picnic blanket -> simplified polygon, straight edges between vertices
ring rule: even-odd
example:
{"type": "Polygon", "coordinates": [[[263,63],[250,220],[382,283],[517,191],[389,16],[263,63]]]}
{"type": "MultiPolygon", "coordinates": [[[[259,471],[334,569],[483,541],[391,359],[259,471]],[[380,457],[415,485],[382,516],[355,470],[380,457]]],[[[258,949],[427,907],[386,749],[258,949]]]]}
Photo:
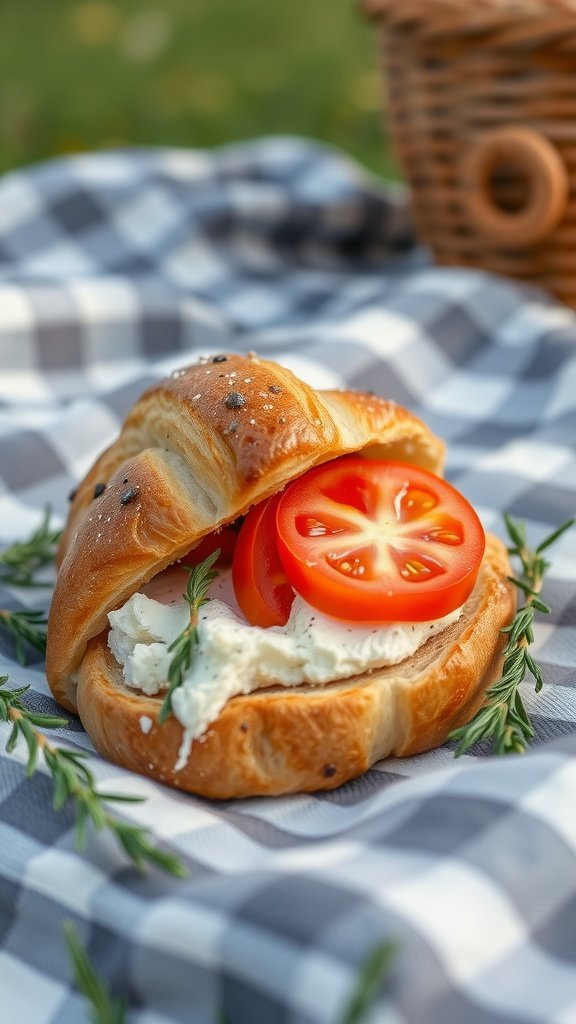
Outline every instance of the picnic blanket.
{"type": "MultiPolygon", "coordinates": [[[[315,386],[369,389],[409,406],[448,442],[447,476],[474,503],[486,527],[504,536],[502,512],[524,520],[533,544],[574,513],[576,502],[576,316],[536,290],[478,271],[436,267],[414,243],[402,190],[383,184],[331,148],[296,139],[273,138],[205,153],[167,149],[133,150],[67,157],[7,175],[0,181],[0,541],[5,545],[37,527],[47,503],[62,523],[69,493],[99,451],[112,440],[133,400],[151,381],[205,354],[254,351],[284,363],[315,386]]],[[[26,779],[24,749],[3,753],[9,726],[0,726],[0,1017],[2,1024],[75,1024],[86,1019],[86,1004],[74,986],[61,923],[71,918],[97,970],[128,1002],[128,1021],[141,1024],[339,1024],[365,958],[384,939],[397,949],[370,1018],[373,1024],[482,1024],[486,1022],[576,1022],[576,536],[573,529],[555,547],[543,595],[554,611],[537,625],[534,650],[547,682],[537,697],[530,679],[521,690],[537,731],[527,755],[499,759],[479,748],[455,762],[453,743],[413,759],[381,762],[363,777],[329,793],[216,803],[179,793],[93,758],[92,768],[107,790],[147,797],[119,811],[185,860],[189,877],[180,881],[153,869],[141,878],[108,835],[91,836],[84,854],[74,851],[73,809],[52,810],[52,783],[45,771],[26,779]]],[[[39,655],[25,668],[17,664],[11,639],[1,633],[0,668],[14,687],[30,683],[30,705],[55,714],[39,655]]],[[[47,607],[47,591],[3,589],[0,608],[47,607]]],[[[91,742],[73,716],[55,741],[91,752],[91,742]]]]}

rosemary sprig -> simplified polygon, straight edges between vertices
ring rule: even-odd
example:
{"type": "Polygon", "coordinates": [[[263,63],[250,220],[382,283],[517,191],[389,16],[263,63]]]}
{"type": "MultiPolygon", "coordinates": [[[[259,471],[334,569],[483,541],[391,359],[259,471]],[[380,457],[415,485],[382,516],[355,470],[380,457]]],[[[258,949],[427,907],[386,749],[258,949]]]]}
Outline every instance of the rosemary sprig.
{"type": "Polygon", "coordinates": [[[53,805],[55,810],[59,810],[70,801],[74,802],[76,812],[75,839],[77,850],[83,850],[87,826],[90,821],[97,831],[108,830],[114,835],[128,857],[138,870],[143,870],[146,864],[153,864],[162,870],[179,877],[185,877],[186,871],[179,858],[154,846],[148,830],[129,824],[114,816],[106,807],[111,803],[141,802],[141,798],[104,793],[97,790],[95,778],[85,762],[89,755],[52,745],[40,730],[67,726],[66,719],[34,712],[27,708],[22,698],[29,686],[12,689],[5,687],[9,677],[0,675],[0,722],[12,723],[12,729],[5,747],[9,754],[13,751],[20,736],[25,742],[28,750],[27,775],[32,776],[37,770],[38,758],[41,753],[53,781],[53,805]]]}
{"type": "Polygon", "coordinates": [[[34,577],[39,569],[53,562],[57,544],[61,535],[61,531],[50,527],[51,508],[46,506],[43,519],[40,525],[27,540],[15,542],[0,554],[0,583],[24,587],[51,585],[37,582],[34,577]]]}
{"type": "Polygon", "coordinates": [[[11,611],[3,608],[0,612],[0,626],[14,638],[17,659],[21,665],[25,665],[27,661],[27,645],[30,645],[45,655],[46,648],[46,633],[47,619],[42,611],[34,610],[11,611]]]}
{"type": "Polygon", "coordinates": [[[207,602],[206,594],[211,584],[219,573],[212,568],[219,556],[221,550],[216,548],[205,560],[191,568],[184,597],[190,607],[190,616],[188,624],[168,648],[173,654],[168,671],[168,680],[169,686],[157,719],[162,725],[172,713],[172,697],[175,690],[182,685],[186,673],[190,668],[195,648],[199,640],[197,625],[198,610],[207,602]]]}
{"type": "Polygon", "coordinates": [[[468,723],[452,732],[448,738],[458,741],[454,756],[459,757],[479,741],[490,740],[495,754],[524,753],[534,736],[534,728],[521,698],[519,687],[527,674],[532,675],[537,693],[541,690],[543,683],[541,670],[528,650],[533,641],[533,620],[536,611],[547,614],[552,610],[539,597],[549,563],[542,554],[574,525],[575,519],[569,520],[542,541],[533,552],[527,544],[525,524],[514,521],[505,513],[505,525],[512,544],[508,549],[509,554],[518,558],[522,568],[522,576],[508,578],[525,595],[525,602],[517,611],[511,623],[501,631],[509,636],[504,652],[502,677],[487,690],[485,703],[468,723]]]}
{"type": "Polygon", "coordinates": [[[126,1018],[126,1005],[123,999],[116,999],[111,996],[105,982],[99,975],[90,960],[86,951],[81,942],[76,929],[71,921],[65,921],[63,927],[73,969],[76,987],[87,999],[89,1006],[89,1016],[92,1024],[125,1024],[126,1018]]]}
{"type": "Polygon", "coordinates": [[[389,972],[391,964],[397,951],[397,945],[394,941],[388,940],[379,944],[371,951],[361,967],[356,986],[354,990],[341,1020],[341,1024],[360,1024],[372,1008],[383,983],[389,972]]]}
{"type": "MultiPolygon", "coordinates": [[[[43,519],[40,525],[27,540],[15,542],[0,554],[0,583],[22,587],[45,586],[34,578],[39,569],[53,562],[57,543],[60,537],[60,531],[50,528],[51,509],[46,507],[43,519]]],[[[46,647],[46,633],[47,619],[42,611],[34,610],[13,611],[6,609],[0,609],[0,627],[14,638],[17,659],[23,666],[27,661],[27,650],[28,644],[45,655],[46,647]]]]}

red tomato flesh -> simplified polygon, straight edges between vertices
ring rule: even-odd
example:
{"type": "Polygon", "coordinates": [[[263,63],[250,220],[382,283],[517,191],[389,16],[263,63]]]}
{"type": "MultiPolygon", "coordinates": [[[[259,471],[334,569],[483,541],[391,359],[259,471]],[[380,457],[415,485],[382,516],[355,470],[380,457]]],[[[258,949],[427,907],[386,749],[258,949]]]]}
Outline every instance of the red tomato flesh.
{"type": "Polygon", "coordinates": [[[288,620],[294,595],[280,559],[276,543],[276,511],[281,495],[276,495],[255,506],[248,512],[237,539],[232,571],[233,583],[236,599],[241,610],[250,624],[265,627],[285,624],[288,620]]]}
{"type": "Polygon", "coordinates": [[[231,566],[238,535],[238,531],[229,525],[209,534],[201,540],[199,544],[185,555],[181,560],[182,565],[195,566],[204,560],[218,548],[220,553],[216,562],[217,567],[231,566]]]}
{"type": "Polygon", "coordinates": [[[355,455],[314,468],[287,487],[278,500],[276,515],[278,552],[288,580],[305,601],[325,614],[348,620],[380,623],[422,621],[440,618],[464,604],[473,589],[486,543],[481,522],[467,500],[450,484],[424,469],[403,463],[372,460],[355,455]]]}

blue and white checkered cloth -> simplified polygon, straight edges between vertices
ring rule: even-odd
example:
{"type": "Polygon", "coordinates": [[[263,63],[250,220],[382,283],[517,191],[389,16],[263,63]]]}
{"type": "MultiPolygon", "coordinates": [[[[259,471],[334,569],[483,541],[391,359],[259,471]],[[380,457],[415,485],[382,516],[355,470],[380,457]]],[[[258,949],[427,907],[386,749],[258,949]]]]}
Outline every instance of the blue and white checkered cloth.
{"type": "MultiPolygon", "coordinates": [[[[402,194],[380,184],[330,149],[297,140],[276,139],[203,153],[162,149],[70,157],[6,176],[0,183],[0,540],[5,544],[30,532],[48,502],[62,521],[68,492],[120,426],[123,415],[146,384],[178,366],[224,348],[276,358],[316,386],[368,388],[409,406],[448,442],[448,476],[472,501],[490,530],[503,534],[502,511],[524,519],[534,544],[576,510],[576,317],[538,292],[480,272],[433,268],[414,246],[402,194]]],[[[573,1024],[576,1020],[576,530],[555,547],[544,597],[555,610],[536,630],[535,652],[547,682],[537,698],[528,682],[523,693],[538,735],[526,756],[498,760],[479,750],[455,763],[450,745],[407,761],[389,760],[333,793],[215,803],[177,793],[94,758],[94,771],[107,789],[147,797],[121,811],[183,857],[190,872],[185,882],[154,872],[140,878],[107,836],[92,836],[84,856],[74,852],[72,810],[52,811],[52,785],[46,773],[26,780],[24,750],[3,753],[8,728],[0,727],[0,1016],[1,1024],[77,1024],[86,1018],[85,1004],[74,988],[60,925],[74,919],[95,966],[128,1002],[130,1024],[216,1024],[224,1013],[232,1024],[338,1024],[362,962],[379,941],[390,938],[398,945],[389,976],[370,1019],[373,1024],[573,1024]]],[[[0,669],[16,686],[29,682],[34,706],[55,713],[40,662],[19,667],[9,637],[0,637],[0,669]]],[[[1,592],[0,607],[38,606],[45,592],[1,592]]],[[[79,722],[72,720],[57,741],[92,750],[79,722]]]]}

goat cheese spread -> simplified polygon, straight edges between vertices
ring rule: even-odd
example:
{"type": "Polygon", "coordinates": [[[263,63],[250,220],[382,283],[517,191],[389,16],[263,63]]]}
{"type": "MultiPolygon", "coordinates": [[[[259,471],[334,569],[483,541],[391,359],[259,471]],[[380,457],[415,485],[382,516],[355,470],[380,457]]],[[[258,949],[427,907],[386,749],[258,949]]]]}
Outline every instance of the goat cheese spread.
{"type": "MultiPolygon", "coordinates": [[[[397,664],[409,657],[431,636],[445,629],[459,617],[461,608],[435,621],[381,625],[359,625],[329,617],[317,611],[296,595],[289,619],[285,626],[262,628],[249,625],[238,610],[219,598],[229,596],[230,588],[220,576],[211,589],[211,599],[200,610],[198,618],[198,641],[192,666],[183,683],[172,695],[173,712],[186,730],[176,769],[185,765],[193,740],[202,736],[231,697],[274,685],[293,687],[304,683],[319,685],[359,674],[371,669],[397,664]]],[[[167,674],[172,655],[168,648],[189,622],[189,607],[182,598],[165,604],[138,592],[121,608],[108,614],[111,629],[107,644],[122,668],[126,684],[147,694],[155,694],[167,687],[167,674]]]]}

